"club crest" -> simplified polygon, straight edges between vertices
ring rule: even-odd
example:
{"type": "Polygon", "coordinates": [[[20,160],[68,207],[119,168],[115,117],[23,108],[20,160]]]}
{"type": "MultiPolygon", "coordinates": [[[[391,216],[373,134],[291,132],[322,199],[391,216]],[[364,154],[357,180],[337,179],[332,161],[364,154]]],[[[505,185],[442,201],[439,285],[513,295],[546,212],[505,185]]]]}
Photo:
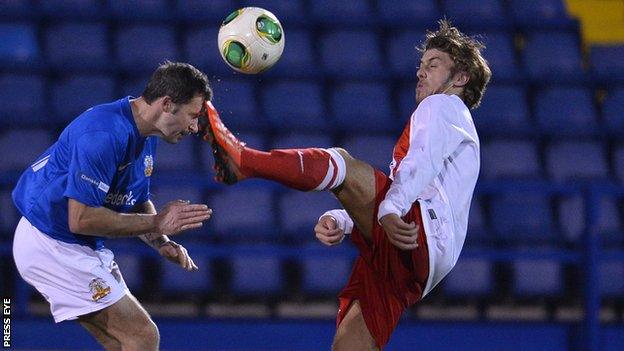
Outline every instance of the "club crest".
{"type": "Polygon", "coordinates": [[[92,297],[93,301],[97,301],[106,296],[111,292],[111,289],[107,284],[102,278],[95,278],[91,282],[90,281],[89,288],[92,294],[92,297]]]}
{"type": "Polygon", "coordinates": [[[150,155],[146,155],[144,161],[144,167],[145,165],[144,173],[146,177],[150,177],[153,171],[153,157],[150,155]]]}

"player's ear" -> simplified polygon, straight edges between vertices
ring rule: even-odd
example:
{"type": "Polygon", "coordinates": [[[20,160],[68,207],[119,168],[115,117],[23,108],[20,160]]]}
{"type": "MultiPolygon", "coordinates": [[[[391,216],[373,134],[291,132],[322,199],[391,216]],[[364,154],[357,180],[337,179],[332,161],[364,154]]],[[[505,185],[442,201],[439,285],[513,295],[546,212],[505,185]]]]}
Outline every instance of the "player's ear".
{"type": "Polygon", "coordinates": [[[464,71],[459,71],[461,72],[457,72],[454,79],[454,86],[462,87],[466,85],[468,83],[469,79],[469,75],[468,73],[464,71]]]}
{"type": "Polygon", "coordinates": [[[166,96],[163,97],[161,101],[163,111],[167,113],[172,113],[173,109],[174,109],[174,105],[171,98],[172,97],[166,96]]]}

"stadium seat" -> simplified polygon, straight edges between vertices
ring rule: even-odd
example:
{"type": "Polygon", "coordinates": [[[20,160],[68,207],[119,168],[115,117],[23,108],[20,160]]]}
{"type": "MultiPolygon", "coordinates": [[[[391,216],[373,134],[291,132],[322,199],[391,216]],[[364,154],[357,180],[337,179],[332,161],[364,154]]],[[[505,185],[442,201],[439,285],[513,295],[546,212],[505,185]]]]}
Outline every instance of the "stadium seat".
{"type": "MultiPolygon", "coordinates": [[[[232,11],[236,10],[238,6],[237,1],[233,0],[213,0],[209,1],[201,0],[175,0],[175,17],[183,19],[186,23],[199,24],[203,26],[212,23],[215,25],[219,25],[232,11]]],[[[200,49],[206,49],[201,45],[196,45],[200,49]]],[[[216,33],[212,40],[216,40],[216,33]]]]}
{"type": "Polygon", "coordinates": [[[383,70],[381,51],[377,36],[374,31],[366,30],[339,30],[327,33],[321,38],[320,42],[321,64],[327,74],[335,78],[367,78],[384,76],[383,70]]]}
{"type": "Polygon", "coordinates": [[[159,21],[172,19],[171,18],[173,11],[171,11],[169,1],[165,0],[109,0],[108,3],[112,17],[125,20],[130,20],[135,23],[141,21],[159,21]]]}
{"type": "Polygon", "coordinates": [[[512,266],[513,274],[513,292],[516,297],[526,297],[530,298],[547,296],[548,297],[555,297],[563,293],[564,285],[563,268],[561,263],[553,259],[527,260],[520,259],[513,262],[512,266]]]}
{"type": "Polygon", "coordinates": [[[545,29],[576,29],[576,22],[568,14],[564,0],[511,0],[509,3],[510,13],[514,23],[522,28],[531,30],[536,28],[545,29]]]}
{"type": "Polygon", "coordinates": [[[600,263],[598,268],[599,282],[599,289],[602,296],[608,298],[617,298],[621,299],[624,294],[624,279],[620,279],[624,276],[624,261],[620,260],[608,260],[600,263]]]}
{"type": "Polygon", "coordinates": [[[307,134],[285,133],[283,134],[276,135],[270,148],[272,149],[287,148],[307,148],[311,147],[324,148],[335,147],[337,144],[333,142],[332,138],[325,133],[317,134],[307,134]]]}
{"type": "Polygon", "coordinates": [[[215,215],[210,219],[209,230],[215,237],[226,239],[228,243],[234,240],[259,242],[260,241],[274,241],[278,235],[279,229],[275,224],[274,200],[273,192],[270,188],[257,186],[244,186],[240,186],[209,194],[207,203],[209,207],[213,209],[215,215]]]}
{"type": "Polygon", "coordinates": [[[329,126],[326,112],[324,110],[323,93],[321,84],[302,81],[284,81],[271,84],[263,85],[261,96],[264,112],[274,129],[286,131],[307,131],[311,129],[318,132],[327,130],[329,126]]]}
{"type": "Polygon", "coordinates": [[[114,260],[118,265],[124,280],[131,292],[135,292],[140,291],[144,282],[144,279],[142,271],[142,263],[141,256],[135,253],[129,252],[118,253],[114,251],[114,260]]]}
{"type": "Polygon", "coordinates": [[[551,88],[545,88],[536,95],[535,108],[535,115],[537,123],[543,134],[556,137],[561,136],[571,137],[586,136],[595,136],[598,132],[597,115],[591,92],[586,88],[562,87],[553,87],[551,88]]]}
{"type": "Polygon", "coordinates": [[[115,92],[115,83],[113,79],[107,76],[97,75],[71,75],[73,76],[62,77],[57,81],[53,82],[51,92],[51,111],[59,124],[66,124],[74,119],[89,108],[95,105],[111,102],[118,98],[115,92]]]}
{"type": "Polygon", "coordinates": [[[105,18],[107,16],[107,12],[101,1],[95,0],[57,0],[53,1],[42,1],[38,2],[39,9],[45,16],[62,19],[71,18],[69,19],[93,20],[105,18]]]}
{"type": "Polygon", "coordinates": [[[394,76],[403,79],[410,79],[416,82],[416,75],[421,56],[417,49],[424,39],[425,31],[409,29],[401,31],[393,35],[389,39],[386,60],[394,76]]]}
{"type": "Polygon", "coordinates": [[[545,155],[546,165],[546,170],[551,179],[559,182],[568,181],[591,180],[604,180],[609,178],[609,169],[605,152],[601,143],[588,141],[587,142],[563,141],[552,143],[546,147],[545,155]]]}
{"type": "Polygon", "coordinates": [[[199,269],[200,270],[193,272],[188,272],[180,266],[163,259],[159,260],[161,269],[160,282],[160,289],[166,293],[174,294],[195,293],[201,295],[208,294],[214,289],[211,272],[211,262],[205,254],[205,246],[193,245],[183,244],[199,269]]]}
{"type": "Polygon", "coordinates": [[[32,8],[30,0],[6,0],[1,2],[0,3],[0,18],[5,19],[13,20],[18,19],[27,19],[35,16],[36,12],[32,8]]]}
{"type": "Polygon", "coordinates": [[[353,260],[349,254],[345,252],[344,246],[332,247],[326,247],[319,243],[311,243],[305,248],[303,253],[298,260],[301,267],[303,293],[309,295],[326,295],[335,296],[347,283],[351,270],[353,260]],[[326,251],[333,253],[327,257],[316,255],[314,252],[320,249],[326,251]],[[307,255],[305,249],[309,249],[307,255]]]}
{"type": "Polygon", "coordinates": [[[483,34],[483,38],[481,39],[486,47],[482,53],[488,62],[492,73],[492,81],[498,82],[505,81],[516,81],[519,77],[519,71],[515,53],[513,35],[507,32],[491,32],[483,34]]]}
{"type": "Polygon", "coordinates": [[[483,135],[505,137],[529,136],[534,133],[534,123],[531,121],[530,116],[527,96],[524,87],[513,85],[491,85],[487,90],[479,108],[473,111],[474,121],[478,132],[483,135]]]}
{"type": "MultiPolygon", "coordinates": [[[[0,190],[0,207],[3,209],[0,212],[0,233],[13,233],[21,217],[21,215],[15,206],[11,197],[11,189],[6,189],[0,190]]],[[[4,237],[4,235],[0,235],[0,242],[4,241],[8,241],[12,239],[12,235],[4,237]]],[[[3,154],[5,149],[0,148],[3,154]]]]}
{"type": "Polygon", "coordinates": [[[284,27],[289,29],[288,33],[290,34],[290,29],[294,27],[311,24],[311,19],[307,10],[306,2],[302,0],[278,1],[268,0],[243,0],[241,6],[250,6],[263,8],[268,10],[273,13],[284,27]]]}
{"type": "Polygon", "coordinates": [[[184,56],[187,61],[192,63],[196,67],[210,76],[212,74],[218,74],[222,77],[228,77],[232,70],[223,60],[220,55],[217,43],[218,27],[211,27],[202,25],[202,26],[187,28],[183,34],[184,52],[184,56]]]}
{"type": "Polygon", "coordinates": [[[373,133],[386,132],[396,132],[403,124],[398,121],[390,105],[390,91],[386,85],[370,83],[350,83],[346,82],[335,86],[331,94],[330,104],[332,115],[336,124],[335,126],[342,130],[373,133]]]}
{"type": "Polygon", "coordinates": [[[187,200],[191,203],[206,203],[202,189],[188,185],[182,184],[171,184],[166,185],[161,183],[153,187],[151,190],[151,198],[157,208],[162,208],[167,202],[178,200],[187,200]]]}
{"type": "Polygon", "coordinates": [[[624,57],[624,45],[620,44],[621,45],[594,45],[590,47],[589,56],[590,70],[594,77],[603,82],[620,82],[624,81],[624,64],[622,61],[622,57],[624,57]]]}
{"type": "Polygon", "coordinates": [[[398,104],[398,125],[404,127],[406,126],[416,108],[416,101],[415,94],[416,80],[414,79],[413,81],[401,85],[396,93],[398,96],[397,102],[398,104]]]}
{"type": "Polygon", "coordinates": [[[465,242],[466,246],[488,246],[494,244],[493,239],[490,234],[487,225],[485,212],[483,208],[483,199],[479,196],[474,196],[472,200],[469,212],[468,227],[465,242]]]}
{"type": "Polygon", "coordinates": [[[484,143],[482,144],[481,153],[481,173],[484,179],[541,179],[543,173],[540,166],[540,162],[537,143],[531,141],[527,141],[503,139],[484,143]]]}
{"type": "Polygon", "coordinates": [[[346,24],[353,25],[362,25],[370,22],[371,18],[375,18],[372,7],[369,1],[363,0],[342,1],[324,0],[317,0],[310,3],[310,15],[315,22],[323,24],[331,23],[340,24],[343,26],[346,24]]]}
{"type": "Polygon", "coordinates": [[[502,4],[501,0],[486,0],[477,2],[469,0],[442,0],[443,8],[443,14],[450,20],[461,28],[484,29],[496,29],[506,27],[510,25],[502,4]]]}
{"type": "Polygon", "coordinates": [[[313,40],[311,31],[306,29],[295,29],[287,31],[285,35],[286,43],[282,56],[276,65],[266,72],[267,76],[272,76],[276,75],[291,78],[318,78],[321,71],[320,66],[318,62],[316,44],[313,40]]]}
{"type": "Polygon", "coordinates": [[[437,1],[433,0],[407,1],[399,0],[386,0],[382,1],[377,1],[377,10],[379,18],[383,23],[392,26],[429,26],[434,27],[435,23],[441,16],[437,1]]]}
{"type": "Polygon", "coordinates": [[[614,146],[612,158],[612,163],[614,167],[616,177],[620,182],[624,182],[624,144],[620,143],[614,146]]]}
{"type": "Polygon", "coordinates": [[[624,87],[619,87],[609,91],[603,103],[602,110],[602,114],[604,126],[604,129],[615,138],[621,138],[624,133],[624,87]]]}
{"type": "MultiPolygon", "coordinates": [[[[557,211],[558,211],[559,224],[565,237],[569,242],[583,245],[584,240],[582,236],[586,229],[586,205],[581,196],[575,196],[571,197],[565,197],[558,201],[557,211]]],[[[602,243],[603,247],[616,247],[624,242],[624,233],[622,225],[621,212],[618,204],[615,198],[609,197],[601,197],[599,204],[598,230],[602,243]]]]}
{"type": "Polygon", "coordinates": [[[196,167],[196,155],[194,142],[194,138],[191,136],[186,136],[176,144],[170,144],[162,140],[159,140],[155,158],[155,165],[156,169],[166,171],[178,171],[184,173],[194,170],[196,167]]]}
{"type": "Polygon", "coordinates": [[[149,75],[147,74],[142,77],[129,77],[122,80],[119,89],[118,88],[120,97],[124,96],[128,96],[139,97],[143,92],[149,80],[149,75]]]}
{"type": "Polygon", "coordinates": [[[507,245],[525,245],[544,244],[548,245],[556,243],[556,236],[552,215],[550,200],[548,195],[533,193],[510,192],[492,197],[489,204],[489,216],[492,226],[492,230],[502,244],[507,245]]]}
{"type": "Polygon", "coordinates": [[[293,190],[287,190],[284,194],[279,197],[278,206],[279,227],[282,229],[284,236],[297,243],[313,241],[316,240],[313,229],[317,222],[319,217],[325,212],[329,210],[343,208],[330,193],[318,192],[301,192],[293,190]]]}
{"type": "Polygon", "coordinates": [[[40,155],[52,145],[55,141],[51,133],[47,130],[29,129],[15,129],[11,130],[5,130],[0,133],[0,150],[2,150],[2,162],[0,162],[0,171],[6,171],[23,172],[29,166],[37,160],[40,155]]]}
{"type": "Polygon", "coordinates": [[[257,255],[253,254],[243,255],[237,251],[230,256],[231,276],[230,289],[233,294],[237,295],[246,296],[250,295],[262,297],[270,296],[279,292],[283,286],[282,270],[279,258],[268,255],[257,255]]]}
{"type": "Polygon", "coordinates": [[[44,33],[45,43],[45,49],[48,61],[54,68],[69,71],[82,70],[80,71],[106,70],[110,65],[107,31],[106,25],[100,24],[87,24],[66,22],[49,27],[44,33]],[[84,43],[80,45],[76,45],[76,43],[84,43]]]}
{"type": "Polygon", "coordinates": [[[581,60],[581,51],[578,38],[576,34],[565,32],[534,32],[527,36],[526,40],[526,44],[523,51],[523,59],[524,69],[528,74],[531,80],[539,83],[550,82],[559,82],[563,83],[574,82],[581,82],[585,77],[581,60]],[[548,56],[547,60],[543,59],[548,56]]]}
{"type": "Polygon", "coordinates": [[[494,272],[493,262],[480,258],[472,258],[460,257],[456,265],[449,274],[443,281],[443,288],[444,294],[450,297],[461,297],[465,298],[484,297],[493,292],[495,287],[494,272]]]}
{"type": "Polygon", "coordinates": [[[40,54],[39,45],[37,40],[36,27],[27,23],[0,23],[0,41],[2,44],[0,47],[0,67],[5,67],[9,68],[18,67],[30,67],[36,65],[40,60],[40,54]]]}
{"type": "Polygon", "coordinates": [[[351,136],[345,138],[341,144],[343,148],[349,152],[352,156],[369,164],[387,174],[389,173],[389,165],[392,161],[393,157],[393,150],[399,136],[387,135],[368,135],[360,134],[351,136]]]}
{"type": "Polygon", "coordinates": [[[52,119],[49,113],[45,108],[46,94],[44,79],[38,75],[24,75],[2,74],[0,77],[0,99],[10,102],[0,112],[0,124],[10,127],[13,126],[30,126],[34,125],[41,126],[47,124],[52,123],[52,119]]]}
{"type": "Polygon", "coordinates": [[[114,49],[116,60],[120,67],[126,71],[135,72],[151,72],[157,68],[157,66],[166,60],[174,61],[178,60],[179,56],[177,49],[175,33],[173,27],[168,26],[146,25],[140,25],[135,24],[131,25],[123,26],[117,29],[114,41],[114,49]]]}
{"type": "Polygon", "coordinates": [[[255,87],[252,81],[246,80],[220,80],[222,81],[213,82],[211,86],[214,93],[213,102],[225,124],[234,131],[253,131],[258,132],[266,129],[268,125],[262,116],[256,102],[255,87]]]}

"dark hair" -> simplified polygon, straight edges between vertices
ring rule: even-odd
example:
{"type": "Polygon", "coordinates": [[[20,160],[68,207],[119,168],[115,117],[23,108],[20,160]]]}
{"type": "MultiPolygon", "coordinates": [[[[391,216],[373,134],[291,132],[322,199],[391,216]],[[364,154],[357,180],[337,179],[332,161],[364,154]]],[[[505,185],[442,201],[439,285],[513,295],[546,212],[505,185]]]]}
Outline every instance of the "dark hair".
{"type": "Polygon", "coordinates": [[[485,48],[483,44],[477,40],[462,33],[447,20],[445,19],[439,21],[439,29],[435,32],[427,31],[425,42],[418,50],[422,52],[429,49],[437,49],[448,54],[454,62],[454,66],[452,70],[453,74],[463,71],[469,75],[469,82],[465,85],[462,98],[468,107],[473,109],[479,106],[487,85],[491,77],[491,71],[487,62],[481,54],[481,50],[485,48]]]}
{"type": "Polygon", "coordinates": [[[175,62],[166,61],[158,67],[151,77],[142,95],[146,102],[150,104],[157,99],[164,96],[169,96],[175,104],[185,104],[198,94],[202,94],[206,100],[212,99],[212,93],[207,76],[196,68],[187,63],[175,62]]]}

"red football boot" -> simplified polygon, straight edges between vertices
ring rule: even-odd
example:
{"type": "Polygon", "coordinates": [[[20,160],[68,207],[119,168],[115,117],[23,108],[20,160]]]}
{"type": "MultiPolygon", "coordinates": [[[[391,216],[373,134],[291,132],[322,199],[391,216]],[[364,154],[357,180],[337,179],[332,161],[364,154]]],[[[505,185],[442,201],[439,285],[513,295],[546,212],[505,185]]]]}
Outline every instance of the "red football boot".
{"type": "Polygon", "coordinates": [[[203,139],[209,142],[213,151],[213,155],[215,162],[214,168],[216,172],[215,180],[230,185],[247,178],[241,171],[241,156],[242,152],[245,147],[245,143],[237,139],[227,128],[221,120],[217,111],[210,101],[206,101],[205,105],[207,113],[207,117],[200,118],[199,124],[200,132],[203,132],[203,139]]]}

